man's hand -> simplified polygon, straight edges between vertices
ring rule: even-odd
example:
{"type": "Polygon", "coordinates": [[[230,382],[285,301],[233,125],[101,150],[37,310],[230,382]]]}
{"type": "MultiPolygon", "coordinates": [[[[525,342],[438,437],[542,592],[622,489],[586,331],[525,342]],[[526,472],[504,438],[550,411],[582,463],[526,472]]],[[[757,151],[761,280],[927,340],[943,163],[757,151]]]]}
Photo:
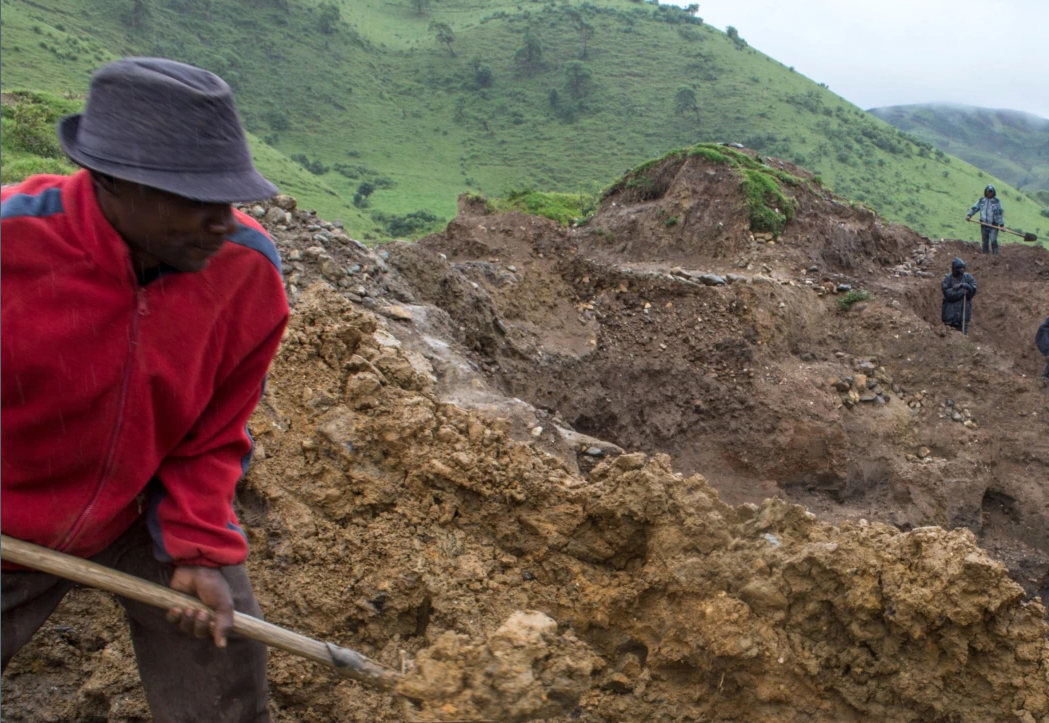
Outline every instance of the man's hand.
{"type": "Polygon", "coordinates": [[[207,638],[210,632],[217,647],[222,648],[226,647],[227,637],[233,626],[233,617],[234,609],[231,590],[227,582],[218,569],[199,566],[183,566],[175,568],[169,585],[173,589],[194,596],[214,611],[214,616],[204,611],[198,611],[188,608],[172,608],[168,610],[167,617],[168,621],[178,625],[183,632],[194,634],[198,638],[207,638]]]}
{"type": "Polygon", "coordinates": [[[971,215],[966,215],[966,221],[971,221],[971,215]]]}

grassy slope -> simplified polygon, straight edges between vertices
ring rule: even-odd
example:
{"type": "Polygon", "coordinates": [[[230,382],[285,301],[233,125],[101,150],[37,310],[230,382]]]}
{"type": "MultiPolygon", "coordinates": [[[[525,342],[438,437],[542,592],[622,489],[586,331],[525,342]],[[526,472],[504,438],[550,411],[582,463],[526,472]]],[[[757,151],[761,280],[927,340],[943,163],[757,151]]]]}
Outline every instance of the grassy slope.
{"type": "Polygon", "coordinates": [[[915,104],[871,109],[871,113],[899,128],[973,164],[1027,191],[1049,190],[1049,120],[1022,112],[943,104],[915,104]]]}
{"type": "MultiPolygon", "coordinates": [[[[13,183],[33,174],[46,173],[69,174],[77,168],[64,157],[54,137],[53,127],[62,115],[79,112],[82,108],[82,101],[37,91],[5,90],[0,101],[2,108],[0,147],[2,147],[2,183],[13,183]],[[40,112],[30,117],[17,115],[17,110],[26,106],[36,109],[40,112]]],[[[290,159],[249,133],[248,138],[256,165],[285,192],[300,198],[308,198],[313,201],[312,205],[324,218],[340,219],[366,228],[371,221],[364,213],[352,207],[348,209],[331,188],[290,159]],[[341,219],[348,213],[350,219],[341,219]]]]}
{"type": "MultiPolygon", "coordinates": [[[[60,24],[118,53],[158,53],[204,65],[233,80],[248,126],[285,154],[302,153],[329,166],[340,163],[366,167],[364,178],[389,178],[397,184],[371,195],[372,208],[397,215],[428,208],[446,219],[454,215],[456,194],[470,190],[498,196],[525,185],[578,193],[603,187],[639,162],[700,141],[738,141],[813,169],[838,193],[870,204],[889,219],[908,223],[932,236],[973,236],[961,219],[990,176],[961,161],[936,154],[902,138],[894,129],[753,49],[737,49],[724,34],[709,28],[655,21],[653,5],[609,0],[589,5],[572,3],[595,29],[585,64],[593,73],[592,88],[572,120],[552,109],[548,98],[552,88],[570,103],[565,80],[566,64],[580,57],[581,43],[562,2],[443,0],[418,17],[410,0],[341,0],[343,24],[330,36],[319,32],[319,13],[310,0],[289,0],[292,12],[280,8],[280,0],[213,0],[206,16],[206,0],[145,0],[151,11],[136,29],[120,20],[132,0],[45,0],[29,8],[15,0],[3,0],[3,82],[55,90],[84,90],[87,69],[74,61],[36,52],[27,25],[7,19],[12,8],[40,26],[60,24]],[[543,38],[546,63],[534,74],[521,73],[512,57],[528,28],[543,38]],[[456,31],[455,57],[435,43],[428,28],[432,21],[447,22],[456,31]],[[700,116],[675,113],[673,96],[683,83],[695,89],[700,116]],[[473,58],[492,68],[493,84],[484,90],[474,84],[473,58]],[[274,110],[290,119],[290,130],[274,130],[274,110]]],[[[1011,223],[1044,236],[1049,224],[1035,203],[1000,182],[1011,223]]],[[[318,178],[339,196],[330,201],[345,210],[362,178],[347,178],[332,170],[318,178]]],[[[342,217],[352,231],[371,234],[363,215],[319,209],[342,217]]],[[[304,202],[320,208],[316,194],[307,191],[304,202]]]]}

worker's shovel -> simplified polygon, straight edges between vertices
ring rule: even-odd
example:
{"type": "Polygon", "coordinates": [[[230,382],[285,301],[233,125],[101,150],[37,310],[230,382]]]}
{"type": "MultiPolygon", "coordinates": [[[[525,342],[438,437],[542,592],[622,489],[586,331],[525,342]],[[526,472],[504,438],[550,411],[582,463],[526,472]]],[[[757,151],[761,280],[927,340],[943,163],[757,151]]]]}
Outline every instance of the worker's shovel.
{"type": "Polygon", "coordinates": [[[1027,242],[1037,242],[1038,239],[1036,235],[1032,233],[1026,233],[1009,229],[1003,226],[998,226],[980,221],[975,221],[970,218],[967,221],[1003,231],[1010,234],[1022,237],[1027,242]]]}
{"type": "MultiPolygon", "coordinates": [[[[89,561],[0,534],[0,557],[4,561],[40,571],[163,609],[178,608],[213,612],[196,598],[89,561]]],[[[384,691],[392,691],[402,676],[396,671],[372,660],[355,651],[312,639],[243,613],[235,612],[233,626],[234,633],[334,669],[343,676],[384,691]]]]}

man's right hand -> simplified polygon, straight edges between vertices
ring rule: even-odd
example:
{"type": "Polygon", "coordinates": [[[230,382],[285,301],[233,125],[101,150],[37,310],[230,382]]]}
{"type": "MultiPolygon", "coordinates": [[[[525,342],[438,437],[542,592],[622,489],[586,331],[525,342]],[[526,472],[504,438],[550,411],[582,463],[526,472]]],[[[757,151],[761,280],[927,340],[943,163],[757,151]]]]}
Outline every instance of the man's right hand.
{"type": "Polygon", "coordinates": [[[226,580],[218,569],[198,566],[178,566],[173,572],[169,586],[173,589],[196,597],[214,611],[214,617],[209,613],[188,608],[173,608],[168,611],[167,620],[176,625],[184,632],[200,638],[212,637],[216,646],[225,649],[228,636],[232,629],[234,608],[231,590],[226,580]]]}
{"type": "Polygon", "coordinates": [[[971,215],[966,215],[966,222],[971,221],[971,215]]]}

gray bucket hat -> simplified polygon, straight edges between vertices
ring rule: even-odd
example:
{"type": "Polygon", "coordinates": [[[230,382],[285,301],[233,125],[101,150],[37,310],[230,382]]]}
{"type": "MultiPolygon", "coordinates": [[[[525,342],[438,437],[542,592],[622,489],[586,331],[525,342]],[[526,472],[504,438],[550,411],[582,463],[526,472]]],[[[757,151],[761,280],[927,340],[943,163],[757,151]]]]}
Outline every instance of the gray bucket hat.
{"type": "Polygon", "coordinates": [[[175,61],[158,58],[125,58],[103,66],[93,77],[84,113],[63,117],[58,126],[58,137],[65,153],[79,166],[199,201],[221,203],[257,200],[274,196],[279,190],[255,169],[229,86],[214,73],[175,61]]]}

